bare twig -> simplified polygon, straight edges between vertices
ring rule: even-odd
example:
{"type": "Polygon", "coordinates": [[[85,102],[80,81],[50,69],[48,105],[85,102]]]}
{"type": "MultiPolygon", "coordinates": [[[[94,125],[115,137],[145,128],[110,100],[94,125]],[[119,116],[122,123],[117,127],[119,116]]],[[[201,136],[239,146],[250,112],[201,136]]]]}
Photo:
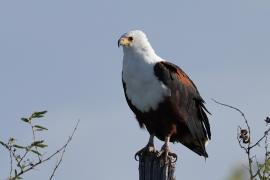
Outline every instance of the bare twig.
{"type": "Polygon", "coordinates": [[[261,167],[260,169],[259,166],[260,166],[258,161],[257,158],[255,158],[257,167],[258,167],[255,174],[253,176],[254,179],[256,176],[260,176],[261,167]]]}
{"type": "MultiPolygon", "coordinates": [[[[241,127],[240,126],[238,130],[237,137],[238,143],[241,148],[244,149],[247,155],[249,168],[248,169],[250,176],[250,180],[256,179],[257,176],[261,179],[266,179],[266,173],[269,173],[267,174],[268,178],[270,174],[267,169],[269,157],[268,146],[267,139],[268,141],[268,134],[270,131],[270,127],[266,130],[261,138],[253,144],[251,144],[251,130],[248,121],[245,116],[245,115],[240,109],[227,104],[221,103],[213,99],[212,99],[215,103],[231,108],[239,112],[242,116],[244,120],[247,130],[245,129],[241,129],[241,127]],[[265,158],[263,166],[259,163],[256,157],[257,156],[251,157],[251,150],[255,147],[259,146],[259,144],[264,138],[265,140],[265,158]],[[257,167],[257,169],[255,173],[253,172],[253,168],[252,166],[254,162],[253,160],[255,157],[255,163],[257,167]]],[[[270,119],[268,116],[265,121],[267,124],[270,123],[270,119]]]]}
{"type": "Polygon", "coordinates": [[[44,156],[46,155],[41,153],[39,148],[43,148],[47,147],[43,140],[36,140],[36,132],[39,131],[48,130],[47,128],[38,124],[33,124],[32,121],[34,119],[42,118],[47,111],[40,111],[38,112],[33,112],[31,116],[27,118],[21,118],[21,120],[31,126],[32,136],[32,142],[28,145],[22,145],[16,144],[15,139],[11,137],[7,142],[0,141],[0,146],[4,147],[9,153],[10,162],[9,173],[9,180],[14,180],[21,179],[22,175],[32,170],[39,165],[48,161],[52,158],[59,154],[60,159],[56,161],[56,164],[50,177],[50,180],[52,179],[56,171],[59,167],[63,160],[64,155],[67,147],[71,141],[78,127],[80,119],[77,121],[76,125],[73,130],[71,135],[68,138],[65,144],[49,156],[44,156]],[[32,159],[32,155],[36,155],[32,159]]]}
{"type": "Polygon", "coordinates": [[[265,155],[264,164],[263,175],[263,179],[267,178],[266,177],[266,166],[268,159],[268,138],[266,135],[265,140],[265,155]]]}
{"type": "Polygon", "coordinates": [[[13,164],[12,151],[10,147],[9,151],[10,163],[10,177],[11,177],[13,169],[13,164]]]}
{"type": "Polygon", "coordinates": [[[270,130],[270,128],[268,129],[264,132],[264,134],[254,145],[250,146],[250,149],[256,146],[265,138],[267,138],[267,136],[270,130]]]}
{"type": "Polygon", "coordinates": [[[17,163],[17,166],[21,168],[22,169],[21,163],[22,161],[26,156],[29,152],[29,150],[25,150],[25,152],[23,156],[21,158],[17,163]]]}
{"type": "Polygon", "coordinates": [[[13,177],[14,180],[22,175],[38,166],[43,163],[49,160],[55,156],[56,155],[63,151],[65,148],[66,150],[66,148],[72,139],[72,138],[74,134],[77,129],[79,123],[79,119],[74,129],[72,134],[69,138],[67,142],[60,148],[55,152],[46,158],[42,160],[41,158],[38,162],[37,162],[31,165],[30,167],[20,171],[18,174],[13,177]]]}
{"type": "MultiPolygon", "coordinates": [[[[30,119],[30,123],[32,132],[33,142],[37,141],[36,140],[36,137],[34,129],[34,126],[32,125],[31,118],[28,119],[30,119]]],[[[39,161],[41,161],[41,157],[39,153],[38,156],[39,161]]],[[[35,150],[38,151],[37,145],[36,147],[35,145],[35,150]]]]}
{"type": "Polygon", "coordinates": [[[12,150],[12,146],[10,147],[10,151],[12,155],[12,156],[15,160],[17,164],[17,165],[20,169],[21,171],[22,169],[22,168],[20,164],[19,165],[19,160],[20,162],[21,158],[20,159],[18,158],[19,156],[15,154],[16,150],[15,152],[13,148],[12,150]]]}
{"type": "Polygon", "coordinates": [[[65,145],[63,146],[64,148],[61,154],[60,160],[58,162],[58,159],[55,167],[56,168],[54,168],[49,180],[53,180],[52,179],[56,171],[60,165],[63,159],[64,154],[65,154],[66,149],[68,145],[72,139],[77,129],[78,125],[80,121],[81,120],[78,120],[76,125],[74,129],[73,130],[73,131],[71,135],[68,139],[65,145]]]}
{"type": "Polygon", "coordinates": [[[238,108],[234,107],[230,105],[225,104],[217,101],[214,99],[212,99],[215,103],[228,107],[233,109],[237,111],[241,114],[244,119],[246,125],[248,129],[248,133],[250,134],[250,127],[244,113],[238,108]]]}
{"type": "MultiPolygon", "coordinates": [[[[250,136],[251,132],[250,127],[244,113],[238,108],[237,108],[233,106],[229,105],[219,102],[214,99],[212,99],[214,102],[220,105],[228,107],[235,110],[239,112],[244,119],[244,121],[247,127],[247,131],[248,137],[249,138],[247,142],[247,147],[245,147],[243,146],[241,141],[240,140],[239,136],[238,135],[237,139],[239,143],[239,146],[244,149],[245,149],[246,152],[248,157],[249,171],[250,176],[250,180],[254,179],[253,178],[252,161],[251,155],[250,152],[251,148],[250,147],[251,139],[250,141],[250,136]]],[[[244,144],[244,138],[242,138],[244,144]]],[[[240,129],[241,131],[241,128],[240,129]]]]}

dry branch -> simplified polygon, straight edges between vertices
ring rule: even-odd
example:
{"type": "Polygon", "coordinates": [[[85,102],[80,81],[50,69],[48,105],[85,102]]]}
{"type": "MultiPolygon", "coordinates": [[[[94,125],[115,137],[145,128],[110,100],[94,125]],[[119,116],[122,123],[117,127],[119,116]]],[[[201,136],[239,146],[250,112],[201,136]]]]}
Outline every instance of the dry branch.
{"type": "MultiPolygon", "coordinates": [[[[256,141],[252,145],[251,136],[251,129],[248,121],[245,115],[240,109],[233,106],[222,103],[212,99],[214,102],[220,105],[228,107],[237,111],[240,113],[244,120],[246,128],[243,128],[243,129],[239,126],[237,134],[237,138],[239,146],[243,149],[244,149],[247,156],[248,162],[248,169],[250,177],[250,180],[256,180],[257,178],[258,177],[263,180],[269,179],[270,173],[270,166],[269,162],[270,156],[268,149],[268,137],[270,130],[269,126],[266,130],[265,130],[263,135],[256,141]],[[263,139],[265,139],[265,148],[264,161],[261,165],[258,161],[255,154],[253,157],[251,151],[255,149],[253,148],[259,147],[260,144],[263,139]],[[255,171],[254,167],[256,167],[255,171]]],[[[266,126],[270,123],[270,119],[268,116],[264,121],[266,122],[266,126]]]]}

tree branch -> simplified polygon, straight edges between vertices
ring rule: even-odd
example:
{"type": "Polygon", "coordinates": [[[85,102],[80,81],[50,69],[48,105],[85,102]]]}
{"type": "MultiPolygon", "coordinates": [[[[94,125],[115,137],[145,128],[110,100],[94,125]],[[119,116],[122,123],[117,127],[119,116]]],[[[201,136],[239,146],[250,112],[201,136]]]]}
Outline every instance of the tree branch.
{"type": "MultiPolygon", "coordinates": [[[[245,150],[245,151],[247,155],[249,168],[248,169],[250,176],[250,180],[256,179],[257,177],[260,179],[265,179],[270,176],[270,172],[269,168],[270,168],[269,162],[270,156],[269,158],[268,146],[268,142],[267,144],[268,139],[268,135],[270,131],[270,127],[265,131],[264,132],[263,136],[256,141],[256,143],[252,144],[251,143],[251,130],[248,121],[245,116],[245,115],[240,109],[227,104],[221,103],[213,99],[212,99],[215,103],[231,108],[239,112],[242,116],[244,120],[247,129],[243,129],[239,127],[237,135],[237,139],[240,147],[245,150]],[[264,139],[265,139],[265,154],[264,161],[261,165],[258,161],[255,155],[255,163],[254,160],[254,155],[252,158],[251,155],[251,150],[256,147],[259,146],[260,142],[264,139]],[[253,164],[257,165],[255,170],[253,164]],[[255,171],[257,172],[253,172],[253,170],[255,171]]],[[[270,122],[270,118],[268,116],[265,120],[267,126],[270,122]]]]}
{"type": "Polygon", "coordinates": [[[230,105],[225,104],[217,101],[214,99],[212,99],[214,102],[220,105],[222,105],[233,109],[237,111],[241,114],[244,119],[246,125],[248,129],[248,133],[250,134],[250,127],[244,113],[238,108],[234,107],[230,105]]]}
{"type": "Polygon", "coordinates": [[[254,145],[250,146],[250,149],[256,146],[265,138],[266,138],[270,130],[270,128],[268,129],[264,132],[264,134],[254,145]]]}
{"type": "Polygon", "coordinates": [[[80,121],[81,120],[78,120],[76,125],[74,129],[73,130],[73,131],[71,135],[68,139],[66,143],[63,147],[64,147],[62,152],[61,155],[60,159],[61,160],[57,161],[55,168],[54,168],[49,180],[53,180],[52,179],[56,171],[60,165],[63,159],[64,154],[65,154],[66,149],[68,145],[72,139],[77,129],[78,125],[80,121]]]}
{"type": "MultiPolygon", "coordinates": [[[[49,160],[64,150],[65,150],[68,145],[72,139],[77,129],[79,122],[79,120],[78,120],[76,125],[71,135],[68,139],[66,143],[60,148],[55,152],[46,158],[42,160],[41,158],[38,162],[37,162],[33,164],[28,168],[24,170],[22,170],[16,175],[11,179],[14,180],[21,176],[22,175],[38,166],[43,163],[49,160]]],[[[50,179],[51,179],[59,165],[58,165],[53,172],[53,173],[50,179]]],[[[63,152],[62,155],[61,157],[63,157],[63,152]]],[[[59,164],[62,162],[58,163],[59,164]]]]}

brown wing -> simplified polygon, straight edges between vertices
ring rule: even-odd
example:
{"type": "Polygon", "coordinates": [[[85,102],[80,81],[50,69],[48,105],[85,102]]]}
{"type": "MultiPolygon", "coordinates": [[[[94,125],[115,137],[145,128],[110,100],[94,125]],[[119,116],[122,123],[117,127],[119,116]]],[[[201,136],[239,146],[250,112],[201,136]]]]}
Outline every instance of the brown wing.
{"type": "Polygon", "coordinates": [[[171,63],[167,62],[160,62],[155,65],[154,70],[155,74],[161,82],[163,82],[171,91],[170,102],[172,106],[176,106],[174,111],[178,111],[176,113],[178,117],[178,121],[184,122],[187,126],[194,140],[198,142],[203,150],[205,148],[204,144],[206,140],[211,139],[211,135],[210,126],[207,115],[206,116],[206,111],[208,112],[204,105],[204,101],[201,97],[195,85],[185,73],[177,66],[171,63]]]}

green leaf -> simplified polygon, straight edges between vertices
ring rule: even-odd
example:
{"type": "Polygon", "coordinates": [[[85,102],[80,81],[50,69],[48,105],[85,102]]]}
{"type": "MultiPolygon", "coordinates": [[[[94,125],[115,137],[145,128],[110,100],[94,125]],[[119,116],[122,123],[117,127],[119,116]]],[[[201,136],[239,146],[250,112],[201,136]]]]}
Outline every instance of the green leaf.
{"type": "Polygon", "coordinates": [[[47,113],[46,109],[45,111],[36,112],[39,114],[42,114],[43,115],[47,113]]]}
{"type": "Polygon", "coordinates": [[[44,117],[44,114],[48,112],[46,111],[39,111],[41,112],[36,112],[32,113],[31,118],[39,118],[44,117]]]}
{"type": "Polygon", "coordinates": [[[40,131],[45,130],[49,130],[47,128],[39,125],[35,125],[34,128],[37,128],[34,130],[40,131]]]}
{"type": "Polygon", "coordinates": [[[15,144],[14,143],[13,147],[21,149],[25,149],[25,147],[15,144]]]}
{"type": "Polygon", "coordinates": [[[31,145],[31,146],[35,146],[39,144],[41,144],[45,141],[43,140],[39,140],[41,141],[34,141],[31,145]]]}
{"type": "Polygon", "coordinates": [[[40,140],[42,141],[36,141],[31,144],[32,148],[33,146],[37,147],[44,148],[48,146],[49,145],[43,144],[44,140],[40,140]]]}
{"type": "Polygon", "coordinates": [[[0,141],[0,143],[1,145],[6,147],[6,144],[4,142],[0,141]]]}
{"type": "Polygon", "coordinates": [[[41,153],[35,150],[31,150],[31,152],[32,152],[40,156],[41,156],[41,153]]]}
{"type": "Polygon", "coordinates": [[[21,118],[21,120],[27,123],[29,123],[31,121],[27,118],[21,118]]]}
{"type": "Polygon", "coordinates": [[[265,170],[266,172],[270,172],[270,166],[267,162],[265,165],[265,170]]]}
{"type": "Polygon", "coordinates": [[[44,148],[48,146],[49,145],[43,144],[38,144],[34,146],[42,148],[44,148]]]}

